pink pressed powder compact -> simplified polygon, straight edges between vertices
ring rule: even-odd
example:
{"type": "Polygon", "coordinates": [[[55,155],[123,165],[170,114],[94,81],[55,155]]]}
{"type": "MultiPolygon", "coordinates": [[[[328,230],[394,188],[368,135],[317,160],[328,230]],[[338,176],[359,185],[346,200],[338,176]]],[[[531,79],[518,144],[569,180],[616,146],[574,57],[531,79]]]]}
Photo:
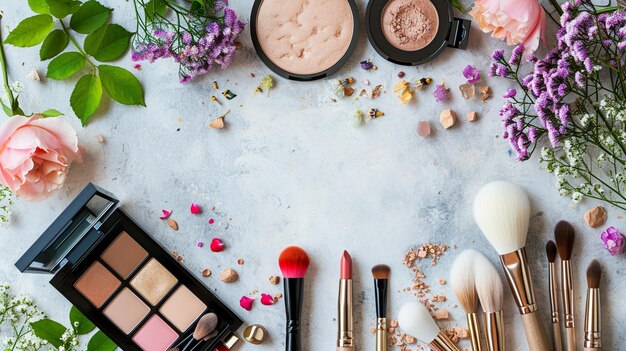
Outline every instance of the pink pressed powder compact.
{"type": "Polygon", "coordinates": [[[359,29],[359,20],[357,8],[354,0],[256,0],[253,5],[250,25],[253,44],[259,57],[268,67],[281,76],[292,80],[307,81],[323,78],[331,75],[343,66],[356,47],[359,29]]]}
{"type": "Polygon", "coordinates": [[[367,34],[370,42],[376,51],[388,61],[403,65],[417,65],[432,60],[447,47],[451,47],[464,49],[467,45],[471,23],[469,20],[454,18],[452,14],[452,7],[447,0],[370,0],[367,7],[365,21],[367,34]]]}

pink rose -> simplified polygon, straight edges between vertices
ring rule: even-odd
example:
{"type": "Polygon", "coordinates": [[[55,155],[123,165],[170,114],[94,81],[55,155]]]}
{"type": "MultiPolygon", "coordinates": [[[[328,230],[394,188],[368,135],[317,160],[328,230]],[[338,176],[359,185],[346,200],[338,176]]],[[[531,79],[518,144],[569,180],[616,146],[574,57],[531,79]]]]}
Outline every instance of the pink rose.
{"type": "Polygon", "coordinates": [[[17,115],[10,118],[0,128],[0,183],[8,187],[19,196],[32,201],[40,200],[49,196],[63,185],[70,165],[74,160],[82,161],[76,133],[72,127],[65,121],[59,118],[43,118],[38,115],[27,117],[17,115]]]}
{"type": "Polygon", "coordinates": [[[537,0],[476,0],[473,8],[470,13],[477,22],[480,29],[484,32],[492,32],[492,36],[501,40],[506,40],[508,45],[514,45],[523,44],[525,49],[524,56],[528,55],[536,50],[540,40],[544,42],[545,34],[545,24],[546,20],[544,10],[537,0]]]}

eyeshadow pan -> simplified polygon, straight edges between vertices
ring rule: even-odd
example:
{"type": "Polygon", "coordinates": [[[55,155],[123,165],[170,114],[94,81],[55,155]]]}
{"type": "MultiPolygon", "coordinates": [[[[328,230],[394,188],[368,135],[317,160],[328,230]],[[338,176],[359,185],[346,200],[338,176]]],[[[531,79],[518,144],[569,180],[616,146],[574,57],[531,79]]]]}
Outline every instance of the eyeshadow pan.
{"type": "Polygon", "coordinates": [[[382,26],[383,32],[386,38],[392,45],[401,50],[408,51],[415,51],[423,48],[432,42],[437,34],[439,25],[439,19],[436,8],[430,0],[390,0],[383,10],[382,17],[382,26]]]}
{"type": "Polygon", "coordinates": [[[164,351],[175,342],[179,335],[157,315],[153,315],[141,328],[133,337],[133,341],[144,351],[164,351]]]}
{"type": "Polygon", "coordinates": [[[144,303],[132,291],[125,287],[111,302],[104,310],[104,314],[121,330],[128,335],[150,311],[150,308],[144,303]]]}
{"type": "Polygon", "coordinates": [[[122,232],[104,252],[101,257],[111,268],[123,278],[127,278],[130,274],[146,257],[147,253],[143,247],[139,244],[126,232],[122,232]]]}
{"type": "Polygon", "coordinates": [[[177,282],[177,278],[173,275],[160,263],[156,259],[152,258],[137,274],[131,281],[131,286],[135,288],[150,304],[155,305],[170,291],[177,282]]]}
{"type": "Polygon", "coordinates": [[[104,266],[100,263],[96,261],[85,271],[75,283],[74,285],[77,290],[97,308],[101,307],[121,284],[121,282],[104,266]]]}
{"type": "Polygon", "coordinates": [[[207,307],[202,301],[185,286],[183,285],[178,288],[165,302],[160,309],[161,314],[167,318],[179,331],[183,332],[188,329],[190,325],[194,322],[207,307]]]}

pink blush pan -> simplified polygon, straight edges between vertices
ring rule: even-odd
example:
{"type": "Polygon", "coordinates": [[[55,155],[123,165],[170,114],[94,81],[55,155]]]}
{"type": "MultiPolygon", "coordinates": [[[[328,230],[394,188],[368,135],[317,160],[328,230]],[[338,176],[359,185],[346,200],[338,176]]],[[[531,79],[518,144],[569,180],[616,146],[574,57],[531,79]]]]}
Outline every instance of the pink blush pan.
{"type": "Polygon", "coordinates": [[[164,351],[175,342],[178,337],[177,333],[157,315],[153,315],[142,327],[133,338],[133,341],[144,351],[164,351]]]}

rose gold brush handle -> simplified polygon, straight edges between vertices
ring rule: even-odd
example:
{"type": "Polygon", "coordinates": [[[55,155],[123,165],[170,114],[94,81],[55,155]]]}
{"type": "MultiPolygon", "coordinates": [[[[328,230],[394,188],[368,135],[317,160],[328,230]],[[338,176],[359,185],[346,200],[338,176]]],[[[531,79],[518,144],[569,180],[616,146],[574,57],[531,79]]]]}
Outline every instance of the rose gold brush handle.
{"type": "Polygon", "coordinates": [[[538,313],[532,312],[533,313],[522,314],[521,316],[526,335],[527,342],[530,350],[533,351],[551,351],[551,347],[548,343],[546,335],[538,313]]]}
{"type": "Polygon", "coordinates": [[[468,329],[471,343],[472,351],[481,351],[480,332],[480,325],[478,319],[478,313],[467,313],[466,316],[468,325],[468,329]]]}
{"type": "Polygon", "coordinates": [[[601,351],[601,348],[589,348],[585,347],[584,350],[585,351],[601,351]]]}
{"type": "Polygon", "coordinates": [[[576,345],[576,332],[575,328],[565,328],[566,332],[566,342],[567,350],[570,351],[575,351],[577,350],[576,345]]]}
{"type": "Polygon", "coordinates": [[[554,347],[555,351],[563,351],[563,346],[562,339],[561,328],[559,323],[552,323],[553,331],[554,347]]]}
{"type": "Polygon", "coordinates": [[[484,320],[485,332],[487,344],[487,351],[505,351],[505,333],[504,324],[503,311],[497,311],[499,312],[484,313],[484,320]]]}
{"type": "Polygon", "coordinates": [[[441,332],[440,332],[434,340],[427,345],[434,351],[460,351],[460,350],[446,335],[441,332]]]}

